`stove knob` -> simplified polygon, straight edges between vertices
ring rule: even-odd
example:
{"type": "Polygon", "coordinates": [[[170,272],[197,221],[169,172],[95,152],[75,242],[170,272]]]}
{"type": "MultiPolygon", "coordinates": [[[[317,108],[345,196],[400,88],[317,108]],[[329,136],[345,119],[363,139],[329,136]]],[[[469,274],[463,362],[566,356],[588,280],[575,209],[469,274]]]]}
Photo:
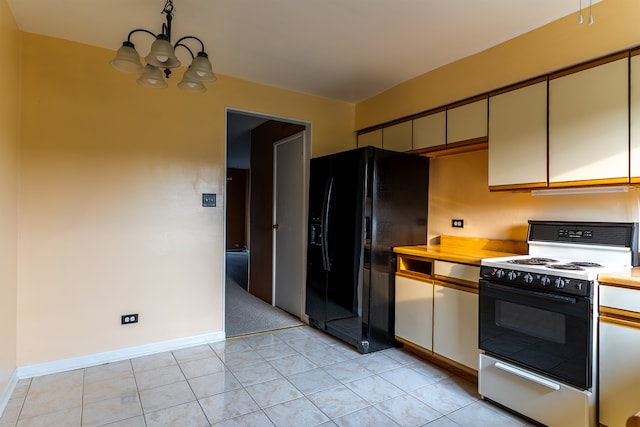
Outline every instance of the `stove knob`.
{"type": "Polygon", "coordinates": [[[524,279],[525,283],[530,284],[532,283],[534,279],[532,275],[530,273],[526,273],[528,274],[525,274],[524,279]]]}
{"type": "Polygon", "coordinates": [[[551,281],[547,276],[543,276],[542,278],[541,276],[540,282],[542,286],[549,286],[551,281]]]}
{"type": "Polygon", "coordinates": [[[518,276],[516,272],[514,271],[510,271],[507,276],[508,276],[508,279],[512,281],[516,279],[518,276]]]}
{"type": "Polygon", "coordinates": [[[501,269],[500,269],[496,271],[496,277],[500,279],[504,277],[505,277],[505,271],[501,269]]]}
{"type": "Polygon", "coordinates": [[[565,287],[565,281],[563,279],[559,278],[557,279],[556,279],[554,283],[556,288],[561,289],[565,287]]]}

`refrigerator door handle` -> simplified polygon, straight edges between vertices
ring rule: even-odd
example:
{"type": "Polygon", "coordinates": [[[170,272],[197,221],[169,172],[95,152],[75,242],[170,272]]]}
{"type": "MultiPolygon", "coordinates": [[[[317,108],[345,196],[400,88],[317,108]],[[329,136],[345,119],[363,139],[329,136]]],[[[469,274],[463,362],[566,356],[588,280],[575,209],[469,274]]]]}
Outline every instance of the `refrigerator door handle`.
{"type": "Polygon", "coordinates": [[[329,258],[328,238],[328,234],[330,210],[330,205],[333,189],[333,184],[334,182],[333,177],[331,177],[326,189],[323,204],[321,226],[322,231],[321,246],[322,250],[323,266],[325,271],[331,271],[330,259],[329,258]]]}

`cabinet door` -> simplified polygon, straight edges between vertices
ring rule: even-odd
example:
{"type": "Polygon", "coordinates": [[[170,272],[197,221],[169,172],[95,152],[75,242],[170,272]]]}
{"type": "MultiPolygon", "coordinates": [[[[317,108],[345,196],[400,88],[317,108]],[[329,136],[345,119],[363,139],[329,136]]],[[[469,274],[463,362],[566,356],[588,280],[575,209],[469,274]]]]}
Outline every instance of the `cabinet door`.
{"type": "Polygon", "coordinates": [[[412,279],[401,276],[395,276],[396,293],[395,310],[395,336],[403,338],[424,348],[430,350],[432,350],[433,283],[412,279]]]}
{"type": "Polygon", "coordinates": [[[444,146],[446,143],[446,111],[442,111],[413,120],[413,149],[417,150],[437,146],[444,146]]]}
{"type": "Polygon", "coordinates": [[[464,141],[473,140],[479,138],[487,138],[488,116],[488,102],[487,97],[483,99],[456,107],[447,110],[447,144],[464,141]]]}
{"type": "Polygon", "coordinates": [[[474,293],[460,290],[436,284],[434,288],[433,351],[452,360],[476,370],[478,369],[478,295],[474,293]]]}
{"type": "Polygon", "coordinates": [[[631,181],[636,183],[640,182],[640,55],[636,55],[631,57],[631,64],[630,93],[631,97],[630,104],[631,111],[630,118],[630,169],[631,181]]]}
{"type": "Polygon", "coordinates": [[[490,187],[510,186],[517,187],[545,187],[547,180],[547,81],[545,81],[494,96],[489,98],[489,122],[488,179],[490,187]]]}
{"type": "Polygon", "coordinates": [[[412,150],[412,125],[411,120],[398,124],[383,128],[383,133],[382,148],[390,150],[403,152],[412,150]]]}
{"type": "Polygon", "coordinates": [[[558,186],[567,185],[577,181],[591,181],[592,184],[628,182],[629,170],[629,122],[628,58],[621,59],[571,74],[552,79],[549,84],[549,184],[558,186]]]}
{"type": "Polygon", "coordinates": [[[381,128],[377,130],[358,135],[357,142],[357,146],[359,147],[374,146],[372,147],[382,148],[383,138],[383,132],[381,128]]]}
{"type": "Polygon", "coordinates": [[[599,419],[600,423],[609,427],[625,425],[626,419],[640,409],[640,353],[640,318],[637,324],[622,325],[601,320],[599,328],[600,333],[599,344],[599,384],[600,388],[599,419]]]}

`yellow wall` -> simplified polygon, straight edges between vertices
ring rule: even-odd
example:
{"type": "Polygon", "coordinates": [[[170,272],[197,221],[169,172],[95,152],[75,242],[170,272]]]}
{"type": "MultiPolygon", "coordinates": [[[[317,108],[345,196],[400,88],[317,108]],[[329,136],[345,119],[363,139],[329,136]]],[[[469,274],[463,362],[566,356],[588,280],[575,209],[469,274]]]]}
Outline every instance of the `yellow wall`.
{"type": "MultiPolygon", "coordinates": [[[[593,6],[595,22],[592,26],[577,23],[577,13],[477,54],[419,76],[381,94],[356,105],[355,129],[361,129],[466,98],[614,52],[640,45],[640,3],[636,0],[607,0],[593,6]]],[[[523,240],[526,238],[527,219],[618,221],[639,221],[639,190],[632,189],[629,193],[535,197],[527,193],[489,193],[488,188],[487,151],[432,159],[430,177],[429,240],[434,243],[441,234],[523,240]],[[450,228],[453,217],[465,219],[465,229],[450,228]]],[[[513,167],[526,167],[526,159],[514,159],[513,167]]]]}
{"type": "Polygon", "coordinates": [[[19,247],[18,366],[221,331],[223,327],[223,302],[225,143],[225,106],[311,122],[314,156],[354,148],[354,105],[272,88],[224,76],[210,86],[206,94],[181,93],[175,86],[182,69],[171,78],[169,90],[156,91],[139,87],[133,75],[120,74],[107,65],[115,52],[31,34],[23,34],[23,126],[22,131],[19,247]],[[218,193],[218,208],[201,208],[202,192],[218,193]],[[121,327],[120,314],[139,312],[140,324],[121,327]]]}
{"type": "Polygon", "coordinates": [[[355,129],[361,129],[466,98],[591,59],[640,44],[640,3],[636,0],[606,0],[593,5],[594,25],[577,25],[577,13],[530,32],[489,49],[417,77],[356,105],[355,129]]]}
{"type": "MultiPolygon", "coordinates": [[[[620,221],[640,221],[640,188],[632,188],[626,193],[533,196],[528,192],[488,192],[488,152],[484,150],[476,152],[431,159],[429,204],[429,238],[432,244],[437,242],[437,237],[443,234],[461,236],[514,240],[526,240],[527,220],[620,221]],[[451,221],[454,217],[464,219],[464,228],[451,228],[451,221]]],[[[525,159],[522,167],[526,167],[525,159]]]]}
{"type": "MultiPolygon", "coordinates": [[[[176,75],[167,90],[156,92],[135,85],[135,76],[119,74],[106,65],[115,52],[26,33],[20,42],[5,0],[0,0],[1,45],[13,53],[0,59],[4,78],[0,79],[0,174],[2,210],[0,214],[2,260],[0,298],[0,389],[15,365],[24,365],[220,331],[222,327],[224,198],[215,209],[200,208],[201,192],[223,193],[225,178],[225,107],[233,108],[312,122],[313,154],[317,156],[355,147],[354,130],[397,118],[640,43],[640,4],[635,0],[608,0],[594,6],[595,26],[577,26],[572,16],[492,49],[424,75],[355,106],[260,85],[221,75],[205,95],[185,94],[175,89],[176,75]],[[119,315],[130,312],[140,312],[140,324],[126,327],[119,326],[119,315]],[[19,172],[19,229],[15,221],[18,168],[19,172]],[[18,271],[9,267],[16,263],[15,242],[18,246],[18,271]],[[18,68],[18,52],[22,53],[21,74],[18,68]],[[22,79],[22,92],[15,90],[22,79]]],[[[486,185],[486,151],[433,160],[431,179],[430,235],[451,234],[450,217],[465,218],[464,235],[522,239],[525,219],[552,216],[562,219],[637,220],[637,194],[599,195],[595,208],[590,195],[543,199],[524,194],[487,193],[486,185]]]]}
{"type": "Polygon", "coordinates": [[[19,87],[20,39],[18,30],[5,0],[0,0],[0,52],[4,52],[0,58],[0,120],[0,398],[16,368],[16,334],[17,268],[17,215],[19,125],[19,87]]]}

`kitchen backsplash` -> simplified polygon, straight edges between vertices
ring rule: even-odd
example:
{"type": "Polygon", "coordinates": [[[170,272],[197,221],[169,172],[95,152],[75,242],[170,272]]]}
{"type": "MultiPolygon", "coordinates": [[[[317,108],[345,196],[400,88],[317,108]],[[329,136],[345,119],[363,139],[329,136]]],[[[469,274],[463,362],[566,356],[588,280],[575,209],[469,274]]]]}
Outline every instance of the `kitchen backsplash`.
{"type": "MultiPolygon", "coordinates": [[[[586,221],[640,221],[640,189],[631,187],[628,192],[620,193],[532,196],[529,192],[488,192],[488,169],[487,150],[431,159],[430,172],[428,241],[433,244],[441,234],[464,236],[485,237],[494,239],[525,240],[527,232],[527,220],[532,219],[586,221]],[[452,228],[451,219],[464,219],[464,228],[452,228]]],[[[522,159],[522,167],[526,167],[526,159],[522,159]]]]}

